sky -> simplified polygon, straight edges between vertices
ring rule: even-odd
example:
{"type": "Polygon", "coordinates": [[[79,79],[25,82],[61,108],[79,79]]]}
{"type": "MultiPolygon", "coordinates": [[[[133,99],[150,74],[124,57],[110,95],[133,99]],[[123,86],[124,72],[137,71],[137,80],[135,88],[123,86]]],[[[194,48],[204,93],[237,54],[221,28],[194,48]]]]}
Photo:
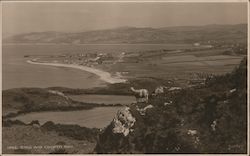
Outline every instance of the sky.
{"type": "Polygon", "coordinates": [[[4,36],[23,33],[34,32],[52,31],[67,32],[79,32],[100,29],[107,29],[126,26],[139,27],[148,27],[157,28],[175,26],[192,26],[214,24],[234,24],[247,23],[247,3],[186,3],[162,2],[154,3],[146,2],[142,3],[114,2],[97,2],[93,3],[83,2],[9,2],[3,2],[2,7],[2,18],[3,34],[4,36]]]}

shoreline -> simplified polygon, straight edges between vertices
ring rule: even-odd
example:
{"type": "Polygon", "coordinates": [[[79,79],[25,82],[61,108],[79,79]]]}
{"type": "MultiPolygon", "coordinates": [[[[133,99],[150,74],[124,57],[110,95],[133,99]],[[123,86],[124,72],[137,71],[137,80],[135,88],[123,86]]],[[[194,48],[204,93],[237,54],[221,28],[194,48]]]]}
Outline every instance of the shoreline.
{"type": "Polygon", "coordinates": [[[63,67],[70,68],[79,69],[96,75],[102,80],[108,83],[114,84],[115,83],[123,83],[127,81],[125,79],[117,78],[112,77],[110,73],[108,72],[103,71],[98,69],[85,66],[74,64],[70,64],[54,63],[45,63],[37,62],[30,60],[25,61],[30,64],[43,65],[59,67],[63,67]]]}

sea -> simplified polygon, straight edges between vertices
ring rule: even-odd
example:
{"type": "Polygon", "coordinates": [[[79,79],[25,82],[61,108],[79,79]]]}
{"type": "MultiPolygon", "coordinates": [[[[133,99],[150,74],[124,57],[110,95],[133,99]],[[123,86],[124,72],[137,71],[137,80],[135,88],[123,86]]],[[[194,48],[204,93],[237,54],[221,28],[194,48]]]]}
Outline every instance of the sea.
{"type": "Polygon", "coordinates": [[[59,87],[80,88],[88,88],[104,86],[107,84],[102,81],[95,75],[81,70],[58,67],[46,66],[29,64],[26,62],[29,58],[23,56],[30,55],[58,55],[65,54],[88,53],[110,53],[119,54],[123,52],[133,52],[149,50],[167,49],[171,49],[182,48],[189,46],[185,44],[182,45],[178,44],[83,44],[79,45],[67,44],[3,44],[2,49],[2,76],[3,80],[2,85],[3,90],[14,88],[27,87],[36,87],[43,88],[61,86],[59,87]]]}
{"type": "MultiPolygon", "coordinates": [[[[68,68],[48,66],[30,64],[26,62],[29,58],[25,57],[27,55],[60,55],[65,54],[88,53],[106,53],[119,54],[125,52],[133,52],[149,50],[170,49],[182,48],[182,45],[168,44],[101,44],[75,45],[53,44],[10,44],[2,46],[2,84],[3,90],[14,88],[27,87],[36,87],[43,88],[61,86],[59,87],[78,88],[90,88],[104,86],[107,84],[100,80],[96,75],[80,70],[68,68]]],[[[38,120],[42,124],[48,121],[52,121],[56,123],[67,124],[77,124],[81,126],[88,127],[104,128],[106,126],[110,123],[118,110],[123,108],[121,107],[98,107],[90,110],[85,110],[62,112],[35,112],[17,116],[15,119],[28,123],[34,120],[38,120]]],[[[100,103],[108,103],[109,99],[107,98],[112,98],[111,102],[114,103],[119,103],[118,102],[127,104],[132,103],[135,99],[132,97],[121,98],[120,96],[116,97],[118,95],[109,96],[95,95],[99,97],[91,97],[82,95],[73,98],[84,102],[95,99],[100,103]],[[120,98],[120,101],[116,100],[120,98]]],[[[187,46],[183,44],[183,48],[187,46]]]]}

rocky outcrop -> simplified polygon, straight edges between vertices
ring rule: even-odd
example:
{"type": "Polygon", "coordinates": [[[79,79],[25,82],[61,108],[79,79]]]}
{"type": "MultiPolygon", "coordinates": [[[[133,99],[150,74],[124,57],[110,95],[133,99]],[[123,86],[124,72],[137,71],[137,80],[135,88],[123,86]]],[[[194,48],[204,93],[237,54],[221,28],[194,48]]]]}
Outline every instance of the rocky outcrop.
{"type": "Polygon", "coordinates": [[[108,127],[102,131],[99,136],[95,150],[96,153],[185,153],[246,153],[247,149],[247,144],[246,140],[247,134],[247,98],[246,82],[247,78],[246,71],[246,60],[243,60],[239,67],[230,74],[215,77],[206,82],[206,85],[198,88],[189,88],[185,89],[173,88],[159,95],[150,97],[148,103],[138,103],[131,105],[123,110],[119,111],[114,119],[108,127]]]}
{"type": "Polygon", "coordinates": [[[141,115],[145,115],[147,109],[153,108],[153,105],[147,105],[147,106],[143,108],[138,108],[140,107],[136,106],[136,109],[141,115]]]}
{"type": "Polygon", "coordinates": [[[126,136],[131,132],[133,131],[132,127],[133,127],[136,121],[134,117],[132,115],[129,110],[130,109],[129,107],[125,107],[125,108],[119,111],[118,112],[114,119],[113,120],[112,124],[113,126],[112,132],[115,133],[119,133],[124,135],[125,136],[126,136]]]}
{"type": "Polygon", "coordinates": [[[136,97],[136,101],[139,102],[146,102],[147,104],[148,101],[149,93],[147,89],[135,89],[132,87],[130,88],[132,92],[133,92],[135,97],[136,97]]]}

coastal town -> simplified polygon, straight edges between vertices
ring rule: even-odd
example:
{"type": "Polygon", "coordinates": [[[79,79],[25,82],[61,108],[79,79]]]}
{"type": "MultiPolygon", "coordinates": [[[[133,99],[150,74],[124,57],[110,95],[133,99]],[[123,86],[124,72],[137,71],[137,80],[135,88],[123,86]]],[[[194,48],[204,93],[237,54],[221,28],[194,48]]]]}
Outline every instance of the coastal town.
{"type": "Polygon", "coordinates": [[[29,58],[31,57],[33,62],[48,63],[56,63],[71,64],[84,65],[82,66],[94,67],[95,65],[110,64],[114,64],[118,62],[122,62],[122,58],[124,57],[126,53],[124,52],[117,56],[115,56],[109,53],[91,53],[81,52],[83,53],[70,54],[52,55],[40,55],[37,57],[33,55],[27,55],[23,57],[29,58]]]}
{"type": "Polygon", "coordinates": [[[136,51],[126,51],[119,50],[115,52],[94,52],[87,49],[82,49],[72,52],[64,52],[56,54],[46,55],[24,55],[24,57],[28,63],[34,64],[47,65],[80,69],[94,74],[98,76],[107,83],[121,83],[126,82],[127,79],[138,77],[162,77],[171,81],[178,82],[183,87],[194,87],[198,85],[204,85],[207,77],[213,77],[214,74],[221,73],[221,69],[225,68],[225,71],[230,71],[233,65],[238,63],[245,55],[246,48],[243,44],[237,43],[233,44],[213,41],[201,42],[196,42],[180,49],[176,50],[162,49],[158,50],[136,51]],[[187,68],[186,64],[189,64],[192,69],[184,72],[179,67],[187,68]],[[223,66],[218,72],[212,68],[216,64],[223,66]],[[169,72],[172,72],[172,68],[176,68],[175,73],[169,74],[169,72]],[[159,66],[162,70],[158,71],[159,66]],[[181,72],[177,74],[180,69],[181,72]]]}

